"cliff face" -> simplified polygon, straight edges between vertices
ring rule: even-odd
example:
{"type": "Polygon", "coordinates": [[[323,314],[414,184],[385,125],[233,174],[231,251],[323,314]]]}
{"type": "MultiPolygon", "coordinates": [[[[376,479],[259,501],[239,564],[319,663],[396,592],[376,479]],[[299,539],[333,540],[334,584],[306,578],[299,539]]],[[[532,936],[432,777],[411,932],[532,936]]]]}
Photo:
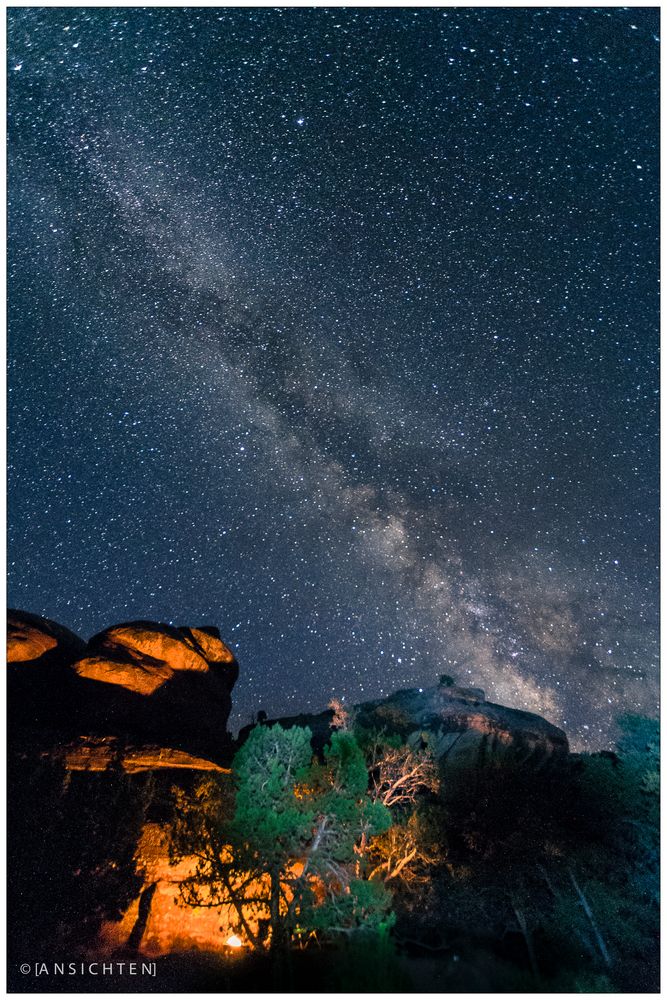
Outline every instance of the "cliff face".
{"type": "MultiPolygon", "coordinates": [[[[151,956],[184,949],[216,950],[233,930],[233,914],[223,907],[207,909],[205,914],[179,905],[178,883],[194,870],[194,859],[170,863],[167,819],[174,786],[190,794],[203,776],[213,774],[228,782],[231,757],[252,727],[246,727],[234,743],[226,728],[239,664],[214,627],[178,627],[143,621],[113,625],[86,642],[56,623],[22,611],[8,612],[9,791],[9,900],[18,915],[13,930],[26,941],[33,932],[38,943],[53,930],[35,921],[35,911],[57,913],[61,925],[75,924],[80,914],[92,914],[97,952],[126,947],[151,956]],[[85,887],[88,872],[96,894],[102,876],[105,896],[104,906],[85,887]]],[[[488,703],[479,689],[440,685],[434,688],[406,690],[353,708],[356,723],[414,740],[427,740],[441,759],[464,761],[469,754],[511,752],[533,767],[568,753],[566,734],[538,716],[488,703]]],[[[309,725],[315,749],[320,749],[331,735],[332,710],[269,721],[265,724],[309,725]]]]}

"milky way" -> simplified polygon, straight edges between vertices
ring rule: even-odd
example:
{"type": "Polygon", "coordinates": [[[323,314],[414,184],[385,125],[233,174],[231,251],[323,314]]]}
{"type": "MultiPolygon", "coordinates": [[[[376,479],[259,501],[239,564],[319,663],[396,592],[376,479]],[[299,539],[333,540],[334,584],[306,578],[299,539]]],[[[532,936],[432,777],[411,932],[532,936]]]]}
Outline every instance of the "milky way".
{"type": "Polygon", "coordinates": [[[435,9],[27,8],[9,10],[9,601],[88,635],[109,624],[138,618],[219,626],[242,664],[235,700],[237,724],[261,707],[273,714],[323,708],[333,694],[354,701],[436,681],[441,672],[486,688],[488,698],[540,713],[565,728],[575,748],[607,746],[620,713],[657,711],[658,12],[650,8],[435,9]]]}

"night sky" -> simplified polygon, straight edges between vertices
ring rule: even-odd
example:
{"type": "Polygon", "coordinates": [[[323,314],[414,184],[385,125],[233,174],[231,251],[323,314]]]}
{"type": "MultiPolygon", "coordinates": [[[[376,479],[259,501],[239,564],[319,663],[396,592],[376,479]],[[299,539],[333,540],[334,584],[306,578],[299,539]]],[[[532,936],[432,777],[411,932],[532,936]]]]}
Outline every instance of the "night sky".
{"type": "Polygon", "coordinates": [[[274,715],[324,707],[333,694],[352,702],[435,682],[443,672],[486,689],[488,699],[538,712],[566,729],[574,748],[608,746],[622,711],[656,713],[658,692],[658,13],[656,8],[135,9],[78,7],[9,10],[9,604],[54,618],[86,637],[110,624],[135,619],[218,625],[241,662],[233,723],[245,723],[258,707],[274,715]]]}

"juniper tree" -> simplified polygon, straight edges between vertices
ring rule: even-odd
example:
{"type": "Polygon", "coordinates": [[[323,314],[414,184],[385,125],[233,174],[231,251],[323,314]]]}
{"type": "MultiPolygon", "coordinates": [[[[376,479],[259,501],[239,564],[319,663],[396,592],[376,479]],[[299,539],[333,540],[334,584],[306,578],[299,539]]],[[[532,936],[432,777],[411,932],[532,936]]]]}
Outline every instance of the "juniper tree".
{"type": "Polygon", "coordinates": [[[172,854],[176,857],[197,856],[196,870],[180,887],[184,902],[198,906],[233,906],[240,929],[255,948],[265,947],[268,937],[274,950],[283,949],[291,940],[314,930],[333,933],[377,926],[390,918],[390,896],[381,884],[366,881],[366,862],[359,845],[392,825],[388,809],[368,795],[368,774],[361,751],[350,733],[334,733],[321,761],[313,758],[310,729],[296,727],[286,730],[276,725],[255,728],[233,760],[235,799],[232,812],[221,789],[209,780],[194,797],[180,796],[172,837],[172,854]],[[256,930],[266,920],[271,933],[263,938],[256,930]]]}

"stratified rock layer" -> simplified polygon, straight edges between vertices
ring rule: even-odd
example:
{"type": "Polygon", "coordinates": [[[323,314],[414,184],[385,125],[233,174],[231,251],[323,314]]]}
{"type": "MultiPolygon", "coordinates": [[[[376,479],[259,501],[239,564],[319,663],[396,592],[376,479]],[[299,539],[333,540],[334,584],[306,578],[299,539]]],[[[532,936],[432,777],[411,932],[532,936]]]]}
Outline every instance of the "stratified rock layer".
{"type": "MultiPolygon", "coordinates": [[[[187,770],[201,772],[229,773],[229,769],[207,759],[173,748],[147,745],[135,746],[122,742],[114,737],[84,737],[58,748],[58,757],[67,771],[79,771],[92,772],[122,770],[130,774],[145,771],[156,771],[187,770]]],[[[43,755],[54,758],[54,751],[48,751],[43,755]]]]}

